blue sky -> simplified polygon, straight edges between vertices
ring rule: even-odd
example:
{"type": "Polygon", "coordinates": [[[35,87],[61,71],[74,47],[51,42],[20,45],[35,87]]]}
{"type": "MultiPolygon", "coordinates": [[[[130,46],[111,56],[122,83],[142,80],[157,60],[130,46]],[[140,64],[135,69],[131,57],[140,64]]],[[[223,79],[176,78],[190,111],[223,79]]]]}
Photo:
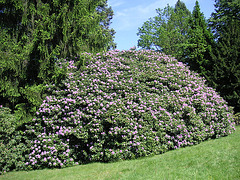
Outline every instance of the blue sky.
{"type": "MultiPolygon", "coordinates": [[[[116,31],[115,37],[115,41],[117,44],[117,49],[122,50],[127,50],[134,46],[138,47],[137,46],[137,41],[139,37],[137,36],[138,28],[142,26],[144,22],[148,20],[149,18],[157,15],[156,11],[157,7],[162,9],[168,5],[173,6],[176,4],[177,0],[108,0],[108,5],[112,7],[114,14],[112,21],[111,27],[116,31]]],[[[214,12],[214,0],[198,0],[199,4],[200,4],[200,8],[206,18],[209,18],[212,12],[214,12]]],[[[188,9],[192,12],[193,8],[195,4],[195,0],[182,0],[185,4],[188,9]]]]}

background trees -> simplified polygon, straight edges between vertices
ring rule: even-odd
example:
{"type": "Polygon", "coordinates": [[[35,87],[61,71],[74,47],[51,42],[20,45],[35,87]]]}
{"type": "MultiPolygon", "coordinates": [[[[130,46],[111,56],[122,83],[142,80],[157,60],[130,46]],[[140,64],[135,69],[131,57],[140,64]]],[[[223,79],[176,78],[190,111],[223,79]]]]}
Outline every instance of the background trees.
{"type": "Polygon", "coordinates": [[[143,48],[149,49],[153,48],[159,51],[175,56],[178,60],[188,64],[191,68],[193,70],[210,80],[209,76],[212,66],[212,47],[215,46],[213,35],[207,26],[207,23],[204,17],[203,13],[201,13],[200,8],[198,1],[197,0],[194,9],[192,13],[187,9],[184,3],[178,0],[174,8],[170,7],[169,5],[163,10],[157,9],[158,16],[150,19],[140,28],[138,34],[140,38],[137,45],[143,48]]]}
{"type": "Polygon", "coordinates": [[[197,72],[201,75],[203,76],[210,81],[209,76],[210,75],[213,64],[213,55],[212,50],[215,45],[213,35],[207,26],[207,23],[203,14],[202,12],[201,14],[200,7],[198,2],[197,0],[192,13],[192,14],[188,20],[188,23],[189,27],[187,30],[186,38],[187,40],[185,44],[182,61],[188,64],[191,68],[193,70],[197,72]]]}
{"type": "Polygon", "coordinates": [[[138,41],[138,46],[147,49],[154,49],[163,52],[167,54],[173,55],[181,59],[183,50],[183,45],[186,40],[186,33],[188,28],[187,19],[189,18],[190,12],[186,7],[184,3],[178,0],[174,8],[168,5],[165,9],[160,9],[160,8],[156,10],[158,15],[155,17],[151,18],[143,24],[143,26],[139,28],[137,33],[140,37],[138,41]]]}
{"type": "Polygon", "coordinates": [[[157,16],[146,21],[140,29],[138,33],[139,37],[138,46],[147,49],[154,49],[175,56],[178,60],[188,64],[190,68],[206,78],[208,84],[212,86],[228,101],[229,105],[234,106],[236,112],[240,112],[240,60],[239,56],[240,48],[239,39],[240,28],[239,30],[240,18],[240,2],[237,0],[216,0],[215,2],[216,12],[213,13],[211,18],[208,24],[201,11],[197,0],[193,12],[189,13],[184,3],[178,0],[174,8],[168,6],[163,10],[157,9],[157,16]]]}
{"type": "Polygon", "coordinates": [[[210,27],[212,27],[217,43],[217,46],[215,50],[215,54],[213,74],[212,80],[213,79],[215,83],[215,87],[220,93],[229,103],[229,105],[234,106],[236,112],[240,112],[240,1],[236,0],[215,0],[215,4],[216,10],[213,14],[209,22],[210,27]]]}
{"type": "Polygon", "coordinates": [[[18,109],[21,117],[23,112],[27,112],[24,116],[31,111],[35,112],[35,108],[39,103],[43,94],[44,84],[50,82],[56,73],[55,65],[56,59],[76,56],[85,51],[96,52],[104,50],[108,50],[115,47],[113,40],[114,30],[109,28],[113,13],[112,9],[107,6],[107,0],[84,0],[58,1],[40,0],[36,1],[28,0],[0,0],[0,7],[1,43],[0,47],[1,51],[0,58],[1,67],[0,72],[0,96],[2,105],[10,107],[13,111],[18,109]]]}

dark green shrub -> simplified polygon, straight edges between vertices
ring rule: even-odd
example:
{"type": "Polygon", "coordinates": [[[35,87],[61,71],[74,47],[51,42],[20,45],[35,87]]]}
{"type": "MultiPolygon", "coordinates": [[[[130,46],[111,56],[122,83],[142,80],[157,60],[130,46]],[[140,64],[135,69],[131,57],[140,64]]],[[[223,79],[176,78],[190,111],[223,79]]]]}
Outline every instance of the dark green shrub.
{"type": "Polygon", "coordinates": [[[26,150],[26,145],[24,144],[23,137],[21,134],[21,131],[16,130],[16,123],[15,116],[10,113],[10,109],[5,107],[0,106],[0,174],[14,169],[21,170],[21,169],[25,169],[25,161],[24,154],[26,150]]]}
{"type": "Polygon", "coordinates": [[[22,170],[26,169],[25,160],[25,153],[27,149],[26,145],[22,142],[23,138],[19,131],[18,131],[10,136],[11,139],[6,143],[0,142],[0,174],[12,170],[22,170]]]}
{"type": "Polygon", "coordinates": [[[15,116],[11,114],[11,110],[9,108],[3,107],[1,104],[0,107],[0,140],[6,142],[9,140],[9,136],[15,131],[16,125],[15,116]]]}
{"type": "Polygon", "coordinates": [[[239,125],[240,123],[240,113],[236,113],[235,115],[234,113],[234,118],[236,125],[239,125]]]}

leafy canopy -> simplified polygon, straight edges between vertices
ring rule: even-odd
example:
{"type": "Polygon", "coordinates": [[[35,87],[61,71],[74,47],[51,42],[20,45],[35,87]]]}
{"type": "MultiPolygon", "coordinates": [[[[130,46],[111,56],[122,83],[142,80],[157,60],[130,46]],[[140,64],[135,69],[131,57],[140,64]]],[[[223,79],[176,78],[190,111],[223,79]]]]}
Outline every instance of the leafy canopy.
{"type": "Polygon", "coordinates": [[[183,51],[182,46],[186,41],[186,35],[188,28],[188,24],[187,24],[190,12],[186,7],[184,3],[179,0],[178,1],[175,6],[175,8],[168,6],[163,9],[156,9],[158,15],[154,17],[149,19],[148,21],[144,22],[143,26],[139,28],[137,34],[139,37],[138,46],[147,49],[154,49],[176,57],[179,59],[181,58],[181,54],[183,51]]]}

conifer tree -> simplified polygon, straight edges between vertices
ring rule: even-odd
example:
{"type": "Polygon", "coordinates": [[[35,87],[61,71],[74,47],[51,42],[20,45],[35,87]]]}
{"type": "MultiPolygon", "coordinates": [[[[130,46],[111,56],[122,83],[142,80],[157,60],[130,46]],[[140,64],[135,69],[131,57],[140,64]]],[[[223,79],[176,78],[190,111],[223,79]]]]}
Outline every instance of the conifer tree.
{"type": "Polygon", "coordinates": [[[185,53],[184,58],[185,56],[184,62],[188,64],[190,68],[194,70],[209,80],[209,75],[211,72],[213,64],[212,63],[213,54],[212,51],[212,47],[214,47],[214,40],[213,35],[209,29],[208,29],[206,20],[205,19],[203,13],[201,13],[200,8],[198,1],[196,1],[195,7],[194,7],[191,18],[189,20],[189,27],[187,34],[187,42],[185,46],[185,53]]]}
{"type": "Polygon", "coordinates": [[[217,91],[230,103],[228,104],[232,106],[235,108],[235,112],[240,112],[240,24],[235,21],[233,21],[228,23],[228,26],[225,31],[222,32],[225,34],[220,34],[218,41],[217,54],[215,61],[214,77],[214,81],[216,86],[217,91]]]}
{"type": "Polygon", "coordinates": [[[100,47],[106,47],[103,49],[107,50],[114,49],[116,48],[116,44],[114,41],[114,36],[115,32],[113,28],[112,30],[110,27],[111,21],[113,17],[114,14],[112,8],[110,7],[108,7],[107,0],[104,1],[98,5],[97,10],[98,13],[100,17],[100,22],[101,34],[104,38],[102,38],[102,44],[100,44],[100,47]]]}
{"type": "Polygon", "coordinates": [[[229,105],[234,107],[235,112],[240,112],[240,1],[236,0],[215,0],[215,7],[216,7],[215,11],[212,15],[209,24],[212,28],[214,33],[217,44],[217,46],[215,49],[214,70],[212,76],[213,81],[214,79],[215,87],[220,94],[228,101],[229,105]]]}
{"type": "Polygon", "coordinates": [[[29,108],[36,107],[40,102],[45,83],[51,82],[55,74],[55,63],[57,59],[70,57],[74,57],[85,51],[92,52],[97,52],[114,48],[115,44],[113,41],[114,30],[109,28],[113,13],[111,9],[107,7],[107,0],[79,0],[61,1],[39,0],[35,1],[25,0],[0,0],[0,24],[1,28],[0,61],[1,68],[0,73],[0,95],[1,103],[12,108],[19,109],[19,112],[24,112],[29,108]]]}

